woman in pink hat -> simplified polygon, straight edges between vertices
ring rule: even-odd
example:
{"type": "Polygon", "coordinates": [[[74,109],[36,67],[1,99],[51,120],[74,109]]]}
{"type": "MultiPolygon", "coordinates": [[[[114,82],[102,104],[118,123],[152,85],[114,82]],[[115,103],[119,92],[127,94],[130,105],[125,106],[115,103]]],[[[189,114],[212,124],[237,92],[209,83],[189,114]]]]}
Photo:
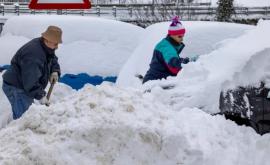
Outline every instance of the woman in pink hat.
{"type": "Polygon", "coordinates": [[[186,31],[184,27],[177,16],[172,19],[172,22],[169,27],[167,37],[161,40],[156,46],[154,50],[152,59],[150,64],[150,68],[149,69],[144,77],[143,82],[144,83],[150,80],[154,80],[166,78],[169,76],[176,76],[177,74],[182,68],[181,63],[186,64],[192,60],[194,60],[187,57],[182,59],[179,55],[185,46],[183,42],[182,42],[186,31]]]}

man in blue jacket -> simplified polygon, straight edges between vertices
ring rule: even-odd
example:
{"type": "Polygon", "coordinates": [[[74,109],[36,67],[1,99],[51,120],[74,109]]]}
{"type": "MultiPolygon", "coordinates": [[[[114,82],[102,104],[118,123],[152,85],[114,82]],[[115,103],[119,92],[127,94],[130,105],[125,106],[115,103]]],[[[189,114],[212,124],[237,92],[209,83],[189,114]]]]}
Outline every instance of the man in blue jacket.
{"type": "Polygon", "coordinates": [[[58,59],[55,54],[55,50],[58,48],[58,44],[62,42],[62,31],[59,27],[53,26],[49,26],[40,38],[36,38],[30,41],[24,45],[18,50],[14,56],[11,61],[11,65],[8,69],[3,75],[3,84],[2,88],[10,103],[12,108],[13,115],[13,119],[19,119],[22,115],[29,107],[33,102],[34,99],[38,100],[42,105],[49,104],[46,94],[45,89],[48,83],[48,81],[53,82],[57,82],[60,75],[60,67],[58,61],[58,59]]]}
{"type": "Polygon", "coordinates": [[[189,59],[188,57],[184,58],[179,57],[179,55],[185,46],[184,43],[182,43],[185,32],[186,31],[184,27],[179,20],[177,16],[173,18],[172,22],[169,27],[167,37],[161,40],[156,46],[154,50],[152,59],[150,64],[150,68],[149,69],[144,77],[143,82],[144,83],[150,80],[166,79],[169,76],[176,76],[177,74],[182,68],[181,63],[186,64],[191,61],[196,60],[194,59],[189,59]]]}

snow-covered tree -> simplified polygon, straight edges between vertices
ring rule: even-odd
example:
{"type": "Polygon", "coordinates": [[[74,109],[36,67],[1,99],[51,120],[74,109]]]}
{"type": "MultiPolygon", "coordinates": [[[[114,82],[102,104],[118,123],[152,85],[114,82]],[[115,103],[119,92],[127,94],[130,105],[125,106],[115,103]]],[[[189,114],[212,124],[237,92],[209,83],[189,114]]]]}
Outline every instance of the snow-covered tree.
{"type": "Polygon", "coordinates": [[[220,21],[224,22],[226,21],[230,21],[231,17],[234,12],[233,0],[220,0],[216,3],[218,3],[217,14],[217,20],[220,21]]]}

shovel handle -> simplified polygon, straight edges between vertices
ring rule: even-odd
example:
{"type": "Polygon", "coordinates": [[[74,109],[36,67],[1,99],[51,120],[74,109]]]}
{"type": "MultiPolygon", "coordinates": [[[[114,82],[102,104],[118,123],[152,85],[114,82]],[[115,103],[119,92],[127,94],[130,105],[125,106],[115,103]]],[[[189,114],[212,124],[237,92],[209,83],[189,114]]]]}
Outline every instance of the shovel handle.
{"type": "MultiPolygon", "coordinates": [[[[46,97],[47,97],[48,101],[49,100],[54,86],[55,84],[55,82],[52,82],[50,86],[46,97]]],[[[46,106],[49,106],[49,104],[46,104],[46,106]]]]}

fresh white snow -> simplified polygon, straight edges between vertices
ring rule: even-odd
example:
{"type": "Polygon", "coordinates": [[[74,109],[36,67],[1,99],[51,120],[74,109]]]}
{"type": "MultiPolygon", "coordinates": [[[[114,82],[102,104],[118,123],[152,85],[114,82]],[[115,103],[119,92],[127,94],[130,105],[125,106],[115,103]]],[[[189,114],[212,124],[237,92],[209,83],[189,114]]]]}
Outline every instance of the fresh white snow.
{"type": "MultiPolygon", "coordinates": [[[[251,26],[221,23],[201,22],[184,22],[187,29],[185,57],[197,54],[201,56],[197,62],[187,64],[178,76],[167,80],[153,81],[144,85],[134,82],[126,73],[126,84],[122,83],[115,84],[105,83],[99,86],[86,85],[83,89],[76,91],[65,85],[60,83],[56,85],[51,98],[52,103],[50,107],[41,106],[36,103],[18,120],[9,123],[10,107],[4,94],[0,91],[0,142],[0,164],[18,164],[22,165],[41,164],[73,165],[77,164],[88,165],[124,165],[128,164],[157,165],[174,165],[178,164],[191,165],[267,165],[270,160],[268,154],[270,150],[270,135],[259,136],[251,127],[239,126],[221,116],[213,116],[208,113],[218,112],[218,104],[219,92],[229,83],[230,87],[251,83],[255,85],[257,80],[266,80],[270,70],[268,65],[270,49],[270,21],[260,21],[257,26],[251,26]],[[169,84],[175,85],[175,89],[163,90],[160,86],[169,84]],[[199,35],[199,29],[206,34],[199,35]],[[149,88],[152,92],[143,92],[149,88]],[[247,73],[256,74],[251,76],[247,73]]],[[[128,61],[131,67],[123,66],[120,74],[126,72],[134,76],[135,71],[146,71],[149,60],[145,55],[152,56],[152,50],[155,44],[164,36],[168,22],[154,25],[137,34],[137,38],[152,36],[153,39],[137,40],[137,44],[130,48],[132,55],[128,61]]],[[[42,29],[38,32],[33,31],[36,35],[19,33],[16,27],[13,32],[0,37],[0,43],[16,41],[18,45],[41,33],[42,29]],[[21,39],[12,38],[21,36],[21,39]]],[[[93,69],[100,64],[96,63],[81,69],[79,65],[72,65],[71,70],[93,69]]],[[[10,59],[12,55],[8,57],[3,54],[1,46],[0,61],[10,59]]],[[[73,51],[81,51],[80,44],[73,46],[73,51]]],[[[71,37],[68,43],[83,42],[71,37]]],[[[60,62],[63,66],[68,58],[60,58],[60,62]]],[[[97,45],[103,42],[107,43],[107,38],[101,38],[97,45]]],[[[88,56],[79,56],[82,61],[88,60],[88,56]]],[[[123,25],[118,24],[114,27],[120,31],[123,25]]],[[[112,50],[114,45],[109,45],[105,48],[112,50]]],[[[66,56],[70,57],[70,51],[66,51],[66,56]]],[[[92,24],[96,23],[100,19],[95,19],[92,24]]],[[[6,43],[7,47],[15,43],[6,43]]],[[[116,54],[122,49],[115,49],[116,54]]],[[[0,85],[2,85],[2,78],[0,78],[0,85]]],[[[77,21],[71,19],[70,23],[77,21]]],[[[26,23],[29,18],[24,18],[26,23]]],[[[28,26],[29,32],[32,26],[28,26]]],[[[129,33],[128,28],[125,33],[129,33]]],[[[115,40],[114,36],[110,39],[115,40]]]]}
{"type": "Polygon", "coordinates": [[[67,95],[48,108],[43,106],[37,105],[32,106],[28,112],[20,119],[9,124],[7,128],[2,129],[0,133],[1,140],[0,141],[0,162],[7,164],[18,164],[22,165],[37,164],[50,164],[69,165],[80,164],[84,165],[91,164],[99,165],[152,164],[160,165],[187,164],[192,164],[197,165],[202,164],[213,165],[242,164],[257,165],[268,164],[260,161],[268,160],[268,156],[263,154],[269,150],[268,143],[269,135],[262,137],[258,135],[250,128],[244,127],[240,127],[230,121],[226,121],[222,116],[212,116],[196,108],[185,108],[180,111],[172,111],[169,105],[162,104],[150,94],[144,94],[140,91],[120,89],[108,84],[101,85],[103,86],[95,87],[89,85],[80,91],[72,94],[67,95]],[[253,151],[258,151],[255,156],[253,151]]]}

